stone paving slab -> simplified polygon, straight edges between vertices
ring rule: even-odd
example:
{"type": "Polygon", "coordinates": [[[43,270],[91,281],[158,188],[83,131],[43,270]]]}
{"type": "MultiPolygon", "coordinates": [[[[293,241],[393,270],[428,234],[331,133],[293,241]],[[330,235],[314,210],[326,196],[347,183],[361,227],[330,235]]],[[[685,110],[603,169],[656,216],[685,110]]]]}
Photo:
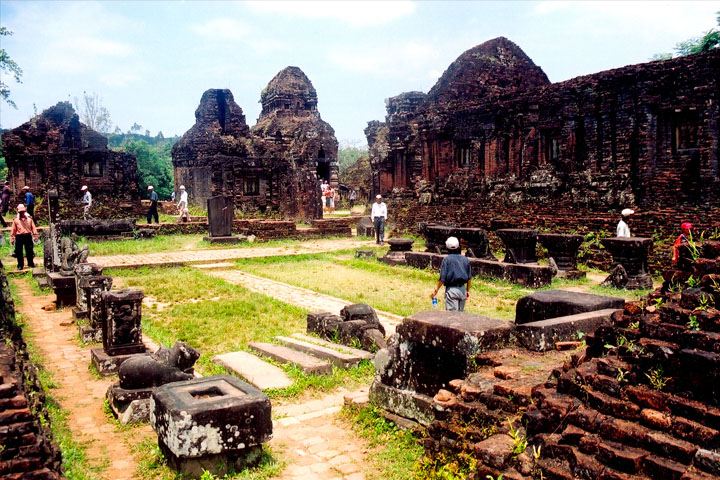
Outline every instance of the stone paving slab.
{"type": "Polygon", "coordinates": [[[145,266],[177,266],[198,263],[205,263],[224,262],[235,259],[307,254],[318,253],[365,247],[372,245],[372,241],[351,239],[353,240],[321,240],[302,242],[291,246],[279,247],[256,247],[198,250],[182,250],[178,251],[104,256],[93,256],[89,258],[88,262],[101,264],[106,268],[135,268],[145,266]]]}
{"type": "MultiPolygon", "coordinates": [[[[280,282],[237,270],[211,270],[206,273],[236,285],[240,285],[249,290],[266,295],[281,301],[304,308],[311,312],[325,311],[337,314],[346,306],[354,303],[340,298],[323,294],[307,289],[280,282]]],[[[390,336],[394,334],[396,326],[403,320],[402,316],[382,311],[376,310],[379,319],[386,331],[386,335],[390,336]]]]}
{"type": "Polygon", "coordinates": [[[290,386],[294,383],[285,373],[283,370],[267,362],[248,352],[239,351],[213,356],[213,361],[236,373],[258,388],[264,390],[278,388],[285,388],[290,386]]]}
{"type": "Polygon", "coordinates": [[[332,364],[297,350],[276,344],[259,342],[253,342],[248,345],[250,349],[282,363],[288,363],[299,366],[303,372],[308,375],[312,374],[319,375],[328,375],[332,373],[332,364]]]}
{"type": "Polygon", "coordinates": [[[274,337],[274,339],[279,341],[287,347],[313,356],[327,361],[340,368],[349,368],[358,364],[366,356],[357,356],[350,353],[345,353],[337,349],[319,345],[295,338],[280,336],[274,337]]]}
{"type": "Polygon", "coordinates": [[[370,359],[374,358],[374,354],[367,351],[347,346],[342,344],[334,343],[324,339],[317,337],[301,333],[293,333],[292,337],[296,338],[303,341],[323,346],[347,353],[366,359],[370,359]]]}

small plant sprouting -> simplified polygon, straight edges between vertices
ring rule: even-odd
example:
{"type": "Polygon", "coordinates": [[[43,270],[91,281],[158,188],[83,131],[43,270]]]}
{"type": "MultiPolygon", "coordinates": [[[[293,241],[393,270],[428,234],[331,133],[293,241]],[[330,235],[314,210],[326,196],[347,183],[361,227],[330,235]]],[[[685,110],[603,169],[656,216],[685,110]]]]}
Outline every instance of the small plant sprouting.
{"type": "Polygon", "coordinates": [[[629,372],[620,368],[618,368],[618,374],[616,378],[617,380],[620,384],[625,383],[629,380],[625,377],[629,372]]]}
{"type": "Polygon", "coordinates": [[[695,315],[691,315],[689,318],[689,322],[687,323],[687,327],[692,330],[699,330],[700,328],[700,324],[695,315]]]}
{"type": "Polygon", "coordinates": [[[645,374],[649,380],[652,387],[660,392],[664,388],[669,380],[669,378],[663,376],[663,370],[662,366],[659,366],[654,369],[651,369],[650,372],[645,374]]]}
{"type": "Polygon", "coordinates": [[[687,283],[690,288],[692,288],[696,287],[699,283],[700,280],[696,278],[692,275],[689,275],[691,276],[687,279],[687,283]]]}
{"type": "Polygon", "coordinates": [[[504,475],[502,474],[498,474],[500,475],[496,478],[493,476],[488,474],[485,478],[487,479],[485,480],[502,480],[504,475]]]}
{"type": "Polygon", "coordinates": [[[702,295],[700,299],[700,305],[695,309],[698,310],[706,310],[709,306],[709,299],[706,295],[702,295]]]}
{"type": "Polygon", "coordinates": [[[665,300],[662,298],[657,298],[654,300],[655,304],[654,306],[659,309],[660,308],[665,304],[665,300]]]}
{"type": "Polygon", "coordinates": [[[541,453],[542,445],[538,445],[538,446],[533,445],[533,457],[536,461],[540,459],[541,453]]]}
{"type": "Polygon", "coordinates": [[[511,420],[508,420],[509,426],[510,428],[509,433],[512,438],[514,443],[513,445],[512,454],[516,457],[524,452],[528,446],[528,442],[526,436],[522,435],[516,430],[514,428],[511,420]]]}
{"type": "Polygon", "coordinates": [[[679,292],[681,288],[680,284],[677,280],[673,278],[670,282],[668,289],[669,292],[679,292]]]}
{"type": "Polygon", "coordinates": [[[629,324],[629,328],[633,330],[638,330],[639,328],[639,321],[637,321],[629,324]]]}

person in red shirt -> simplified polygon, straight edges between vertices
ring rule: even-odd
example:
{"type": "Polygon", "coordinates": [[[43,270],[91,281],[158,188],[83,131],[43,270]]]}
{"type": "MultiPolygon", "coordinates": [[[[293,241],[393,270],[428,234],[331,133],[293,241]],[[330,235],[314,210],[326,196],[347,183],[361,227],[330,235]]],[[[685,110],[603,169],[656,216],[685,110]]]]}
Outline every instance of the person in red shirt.
{"type": "Polygon", "coordinates": [[[680,247],[689,243],[689,240],[691,240],[691,234],[692,224],[688,222],[684,222],[681,226],[681,233],[674,243],[673,248],[672,264],[675,265],[677,264],[680,257],[680,247]]]}
{"type": "Polygon", "coordinates": [[[38,241],[39,235],[33,220],[26,212],[26,208],[24,204],[19,204],[17,207],[18,214],[13,221],[11,231],[11,242],[15,247],[15,254],[18,264],[18,270],[24,269],[23,246],[25,249],[25,253],[27,257],[29,267],[34,269],[34,245],[33,240],[38,241]]]}

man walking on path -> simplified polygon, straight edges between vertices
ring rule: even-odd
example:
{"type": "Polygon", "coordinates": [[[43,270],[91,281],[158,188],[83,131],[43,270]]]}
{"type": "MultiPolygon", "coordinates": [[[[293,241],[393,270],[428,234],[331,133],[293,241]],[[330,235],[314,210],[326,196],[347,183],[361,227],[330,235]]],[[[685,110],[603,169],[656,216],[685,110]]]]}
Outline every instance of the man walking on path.
{"type": "Polygon", "coordinates": [[[26,208],[24,204],[18,204],[17,209],[18,213],[13,222],[11,230],[11,242],[15,247],[15,254],[18,264],[18,270],[24,269],[23,247],[25,252],[27,258],[29,267],[34,269],[34,245],[33,240],[38,241],[39,235],[33,220],[26,212],[26,208]]]}
{"type": "Polygon", "coordinates": [[[35,199],[34,195],[30,191],[30,187],[24,185],[23,190],[25,198],[25,203],[27,210],[27,215],[34,218],[35,199]]]}
{"type": "Polygon", "coordinates": [[[184,221],[186,222],[190,220],[189,216],[188,201],[188,195],[183,184],[179,187],[180,193],[180,199],[177,205],[178,210],[180,214],[178,221],[178,223],[184,221]]]}
{"type": "Polygon", "coordinates": [[[8,225],[4,217],[9,210],[9,206],[11,194],[11,192],[8,181],[5,181],[2,189],[2,193],[0,199],[0,222],[4,228],[8,226],[8,225]]]}
{"type": "Polygon", "coordinates": [[[150,191],[150,205],[149,209],[147,213],[147,223],[151,225],[153,217],[155,220],[155,222],[159,224],[159,217],[157,208],[158,204],[159,198],[152,185],[149,185],[147,188],[148,191],[150,191]]]}
{"type": "Polygon", "coordinates": [[[384,228],[387,217],[387,205],[382,201],[382,197],[378,194],[376,197],[376,201],[373,205],[371,213],[371,220],[373,221],[376,234],[376,244],[384,244],[384,228]]]}
{"type": "Polygon", "coordinates": [[[83,185],[80,191],[84,192],[81,202],[84,205],[83,210],[83,217],[86,221],[93,218],[90,213],[90,211],[92,204],[92,196],[89,191],[87,186],[83,185]]]}
{"type": "Polygon", "coordinates": [[[464,307],[467,300],[470,296],[470,290],[472,274],[470,262],[466,256],[460,254],[460,246],[457,237],[449,237],[446,242],[446,246],[450,254],[443,259],[440,270],[440,277],[435,290],[431,295],[431,298],[435,298],[440,288],[445,284],[445,309],[448,311],[464,311],[464,307]]]}

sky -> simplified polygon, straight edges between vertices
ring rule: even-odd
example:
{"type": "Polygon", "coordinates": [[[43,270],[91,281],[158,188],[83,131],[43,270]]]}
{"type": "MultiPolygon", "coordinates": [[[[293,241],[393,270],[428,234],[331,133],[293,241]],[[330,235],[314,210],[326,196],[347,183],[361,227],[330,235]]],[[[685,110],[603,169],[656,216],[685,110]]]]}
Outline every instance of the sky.
{"type": "Polygon", "coordinates": [[[676,43],[700,35],[715,26],[720,2],[538,1],[474,1],[462,2],[410,1],[315,1],[211,2],[189,1],[99,1],[65,2],[1,0],[0,23],[14,34],[0,38],[0,45],[23,70],[21,85],[8,76],[3,78],[18,109],[0,103],[0,128],[13,128],[60,101],[81,97],[84,92],[97,93],[110,114],[113,125],[126,132],[135,122],[155,135],[161,130],[164,136],[181,135],[195,123],[194,112],[204,91],[210,88],[229,88],[251,127],[255,124],[261,108],[259,102],[261,91],[278,72],[289,65],[301,67],[317,89],[320,116],[332,125],[341,144],[365,145],[364,129],[370,120],[385,120],[385,99],[406,91],[429,91],[451,62],[468,49],[500,35],[511,39],[555,82],[649,60],[656,53],[671,52],[676,43]]]}

